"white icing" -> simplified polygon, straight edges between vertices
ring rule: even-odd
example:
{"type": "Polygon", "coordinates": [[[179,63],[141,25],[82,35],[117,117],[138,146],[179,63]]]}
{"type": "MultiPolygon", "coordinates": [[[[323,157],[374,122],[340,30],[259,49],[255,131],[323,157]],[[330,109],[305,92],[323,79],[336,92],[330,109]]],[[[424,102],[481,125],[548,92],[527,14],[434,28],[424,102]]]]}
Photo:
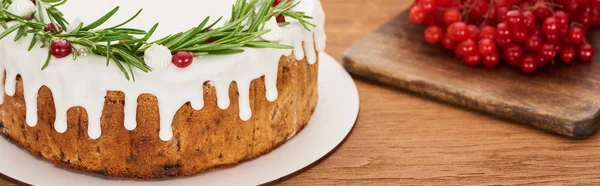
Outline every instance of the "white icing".
{"type": "Polygon", "coordinates": [[[7,9],[7,11],[13,14],[21,17],[25,17],[30,15],[35,12],[36,8],[36,6],[29,0],[13,0],[12,2],[7,9]]]}
{"type": "Polygon", "coordinates": [[[167,47],[161,45],[153,44],[145,51],[144,56],[144,60],[147,65],[154,71],[161,70],[165,68],[171,64],[172,55],[170,51],[167,47]]]}
{"type": "Polygon", "coordinates": [[[264,28],[265,30],[269,30],[271,31],[261,36],[261,38],[267,41],[269,41],[276,42],[281,40],[281,29],[279,26],[275,17],[272,17],[270,20],[265,23],[264,28]]]}
{"type": "MultiPolygon", "coordinates": [[[[203,92],[203,83],[208,82],[215,86],[219,108],[226,109],[230,106],[229,89],[231,82],[236,82],[239,94],[239,111],[240,119],[246,121],[252,117],[249,95],[249,87],[252,80],[265,76],[266,94],[267,100],[272,101],[277,99],[277,75],[280,56],[294,54],[297,59],[307,58],[312,65],[316,62],[316,51],[323,51],[325,46],[324,15],[319,0],[302,0],[297,9],[313,17],[312,22],[318,26],[307,32],[300,24],[296,23],[281,28],[279,43],[291,45],[293,50],[245,48],[246,52],[233,55],[196,57],[193,64],[182,69],[170,64],[164,69],[146,73],[135,69],[136,82],[126,80],[115,64],[111,62],[107,68],[104,56],[91,55],[85,58],[80,58],[75,61],[70,57],[58,59],[53,58],[49,66],[44,71],[40,70],[47,56],[47,49],[36,47],[31,51],[27,51],[31,35],[15,42],[11,39],[0,40],[0,72],[6,70],[6,85],[0,84],[0,90],[11,96],[15,95],[16,77],[19,73],[23,80],[23,88],[26,107],[26,121],[29,126],[35,126],[37,122],[37,92],[43,84],[52,90],[56,110],[55,129],[62,134],[67,130],[67,109],[76,106],[83,106],[88,114],[88,136],[94,140],[101,136],[100,120],[107,91],[122,91],[125,95],[124,121],[126,130],[134,130],[136,126],[137,98],[144,93],[156,95],[159,103],[160,125],[160,138],[165,141],[170,140],[173,135],[171,124],[175,114],[186,102],[190,102],[194,109],[199,110],[204,107],[203,92]]],[[[121,6],[114,20],[107,21],[107,26],[115,25],[127,19],[141,8],[145,9],[137,19],[127,25],[131,28],[148,28],[157,22],[161,23],[153,38],[158,38],[194,27],[208,15],[215,21],[222,14],[225,21],[235,0],[173,0],[168,3],[143,0],[106,0],[102,1],[90,0],[67,1],[61,9],[67,16],[80,16],[82,21],[87,22],[95,20],[116,6],[121,6]],[[190,6],[180,6],[186,3],[190,6]]],[[[146,59],[150,65],[154,59],[150,60],[146,59]]],[[[0,104],[4,101],[0,95],[0,104]]]]}
{"type": "Polygon", "coordinates": [[[69,26],[68,26],[66,31],[69,32],[70,32],[76,29],[82,22],[82,20],[78,17],[74,19],[72,19],[74,20],[69,23],[69,26]]]}

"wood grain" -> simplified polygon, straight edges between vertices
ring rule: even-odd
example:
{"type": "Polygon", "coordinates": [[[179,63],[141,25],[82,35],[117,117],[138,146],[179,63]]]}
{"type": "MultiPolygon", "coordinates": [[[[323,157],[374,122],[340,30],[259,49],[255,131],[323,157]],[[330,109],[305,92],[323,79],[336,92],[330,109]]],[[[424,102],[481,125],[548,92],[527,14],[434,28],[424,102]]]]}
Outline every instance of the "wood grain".
{"type": "MultiPolygon", "coordinates": [[[[600,185],[600,139],[597,135],[585,140],[569,140],[530,128],[495,119],[487,116],[457,108],[411,94],[360,80],[356,80],[361,98],[361,109],[359,118],[355,128],[344,144],[327,158],[305,171],[283,180],[279,185],[468,185],[600,185]]],[[[327,14],[328,52],[341,62],[344,50],[368,33],[376,29],[406,8],[412,2],[408,0],[323,0],[322,2],[327,14]]],[[[1,186],[9,183],[0,181],[1,186]]]]}
{"type": "MultiPolygon", "coordinates": [[[[453,52],[445,50],[439,45],[428,44],[423,38],[424,26],[410,23],[407,10],[377,30],[371,33],[350,47],[345,54],[344,67],[354,75],[435,98],[447,102],[480,111],[512,121],[530,125],[559,134],[572,137],[586,137],[594,133],[600,123],[600,73],[600,54],[589,64],[578,63],[564,66],[561,62],[540,68],[535,74],[525,74],[505,64],[498,68],[489,69],[469,67],[455,57],[453,52]]],[[[600,32],[592,32],[587,35],[600,41],[600,32]]]]}

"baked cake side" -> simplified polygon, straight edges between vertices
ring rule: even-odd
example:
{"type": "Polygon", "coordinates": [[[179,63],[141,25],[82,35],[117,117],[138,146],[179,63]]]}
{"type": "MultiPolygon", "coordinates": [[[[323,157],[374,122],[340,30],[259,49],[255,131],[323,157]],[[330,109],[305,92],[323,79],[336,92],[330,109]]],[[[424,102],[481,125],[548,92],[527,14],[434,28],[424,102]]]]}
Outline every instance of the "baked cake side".
{"type": "Polygon", "coordinates": [[[157,134],[159,129],[158,103],[154,95],[144,94],[138,98],[138,128],[129,132],[124,128],[123,121],[124,94],[120,92],[107,92],[101,123],[104,135],[94,141],[87,136],[87,118],[85,109],[78,107],[71,108],[68,112],[68,130],[62,134],[55,131],[53,125],[55,113],[51,91],[47,87],[40,88],[38,97],[39,123],[36,127],[28,127],[25,121],[25,107],[22,90],[22,81],[19,79],[15,96],[5,96],[5,102],[0,108],[1,118],[0,133],[15,143],[20,145],[32,153],[62,166],[78,170],[116,177],[145,178],[156,178],[186,176],[196,174],[212,168],[233,165],[255,158],[271,151],[292,137],[307,124],[317,103],[317,79],[318,65],[309,65],[306,60],[298,61],[291,57],[282,57],[279,66],[278,87],[279,97],[274,103],[266,100],[263,78],[254,80],[251,85],[251,97],[254,113],[250,121],[241,121],[238,116],[236,83],[232,83],[229,90],[232,107],[222,111],[217,105],[214,87],[207,82],[204,87],[204,95],[207,105],[201,110],[194,110],[188,103],[179,109],[173,122],[174,138],[167,142],[162,141],[157,134]]]}

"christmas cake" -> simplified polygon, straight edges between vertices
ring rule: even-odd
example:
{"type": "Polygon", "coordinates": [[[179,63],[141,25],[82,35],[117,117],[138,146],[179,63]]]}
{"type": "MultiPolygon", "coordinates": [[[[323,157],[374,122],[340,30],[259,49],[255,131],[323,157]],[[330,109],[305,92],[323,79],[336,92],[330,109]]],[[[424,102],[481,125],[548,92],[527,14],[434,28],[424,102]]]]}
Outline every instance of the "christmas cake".
{"type": "Polygon", "coordinates": [[[260,156],[273,150],[290,139],[307,124],[317,103],[318,52],[325,49],[324,14],[319,0],[182,0],[160,1],[134,0],[72,0],[2,0],[0,4],[0,71],[0,91],[6,94],[0,97],[0,134],[33,154],[62,167],[114,177],[141,178],[147,179],[193,175],[214,168],[235,165],[260,156]]]}

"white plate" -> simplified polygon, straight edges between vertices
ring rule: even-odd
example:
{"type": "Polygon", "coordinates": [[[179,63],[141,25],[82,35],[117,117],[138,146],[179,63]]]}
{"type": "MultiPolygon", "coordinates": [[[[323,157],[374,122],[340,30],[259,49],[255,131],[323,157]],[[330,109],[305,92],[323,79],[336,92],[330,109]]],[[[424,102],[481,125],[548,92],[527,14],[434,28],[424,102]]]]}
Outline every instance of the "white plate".
{"type": "Polygon", "coordinates": [[[335,59],[325,53],[321,53],[319,76],[319,101],[314,114],[309,123],[297,136],[272,152],[251,161],[233,167],[214,170],[190,177],[153,181],[145,181],[122,179],[108,179],[78,172],[74,172],[59,168],[43,160],[37,158],[3,138],[0,141],[0,173],[25,183],[36,185],[54,185],[58,186],[81,185],[97,186],[116,185],[125,186],[134,185],[155,186],[170,185],[256,185],[270,182],[291,174],[308,166],[325,156],[341,143],[352,129],[357,118],[359,109],[359,98],[357,89],[352,78],[335,59]]]}

